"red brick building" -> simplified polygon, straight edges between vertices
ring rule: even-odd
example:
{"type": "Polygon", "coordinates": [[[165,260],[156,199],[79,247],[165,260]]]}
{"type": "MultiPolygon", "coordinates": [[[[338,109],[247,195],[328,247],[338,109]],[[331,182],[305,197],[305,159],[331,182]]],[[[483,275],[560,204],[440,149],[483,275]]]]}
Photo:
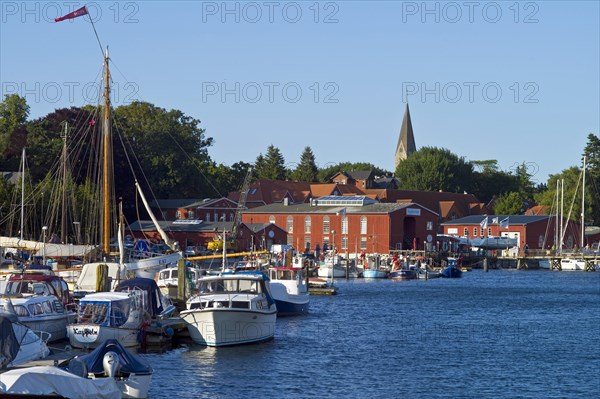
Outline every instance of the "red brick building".
{"type": "Polygon", "coordinates": [[[242,219],[243,223],[270,223],[280,227],[287,232],[287,243],[302,251],[315,251],[334,246],[339,251],[345,253],[387,253],[391,250],[400,249],[422,249],[426,246],[432,249],[436,239],[438,214],[418,204],[410,203],[380,203],[365,196],[329,196],[312,200],[311,203],[291,204],[287,202],[267,205],[243,211],[242,219]]]}

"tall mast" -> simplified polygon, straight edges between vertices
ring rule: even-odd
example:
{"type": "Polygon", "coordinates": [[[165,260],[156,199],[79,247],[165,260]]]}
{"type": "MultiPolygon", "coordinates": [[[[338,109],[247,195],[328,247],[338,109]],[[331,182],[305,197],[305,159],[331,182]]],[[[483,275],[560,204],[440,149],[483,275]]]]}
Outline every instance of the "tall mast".
{"type": "Polygon", "coordinates": [[[581,243],[580,247],[583,252],[585,233],[585,217],[584,219],[585,211],[585,187],[586,165],[586,158],[584,155],[583,160],[583,168],[582,172],[583,174],[582,197],[581,223],[581,243]]]}
{"type": "Polygon", "coordinates": [[[65,244],[66,242],[67,221],[66,214],[66,210],[67,172],[67,142],[68,126],[68,122],[65,122],[65,126],[63,136],[63,152],[62,156],[63,170],[62,195],[61,214],[61,243],[65,244]]]}
{"type": "Polygon", "coordinates": [[[108,48],[106,49],[104,62],[105,76],[104,105],[103,141],[103,218],[102,231],[103,235],[102,242],[104,255],[108,255],[110,251],[110,192],[111,180],[109,163],[111,162],[111,137],[110,114],[110,90],[109,83],[110,77],[108,61],[109,61],[108,48]]]}
{"type": "Polygon", "coordinates": [[[24,218],[24,193],[25,171],[25,147],[23,147],[22,154],[22,161],[21,184],[21,202],[20,225],[20,239],[23,240],[24,218]]]}

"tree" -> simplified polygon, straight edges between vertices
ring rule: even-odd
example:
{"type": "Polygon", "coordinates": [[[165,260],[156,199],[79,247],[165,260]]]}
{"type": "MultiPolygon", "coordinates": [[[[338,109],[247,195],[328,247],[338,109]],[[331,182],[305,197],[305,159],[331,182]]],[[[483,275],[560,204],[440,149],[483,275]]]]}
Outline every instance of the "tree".
{"type": "Polygon", "coordinates": [[[315,162],[315,157],[310,147],[306,146],[301,156],[300,163],[297,167],[292,173],[292,179],[296,181],[311,182],[317,182],[318,169],[315,162]]]}
{"type": "MultiPolygon", "coordinates": [[[[563,214],[565,218],[569,217],[572,220],[580,221],[581,211],[581,170],[577,167],[573,167],[563,170],[560,174],[550,175],[547,185],[549,189],[544,192],[535,195],[536,202],[542,205],[548,206],[551,214],[561,213],[560,206],[561,197],[564,198],[564,205],[563,214]],[[557,191],[558,189],[559,203],[556,203],[557,191]],[[557,182],[559,183],[557,188],[557,182]]],[[[586,214],[590,214],[591,210],[591,196],[589,192],[586,192],[586,214]]]]}
{"type": "Polygon", "coordinates": [[[400,182],[400,188],[410,190],[429,191],[468,192],[472,192],[472,187],[473,167],[469,162],[465,161],[464,157],[459,157],[446,149],[434,147],[422,147],[399,164],[396,170],[396,175],[400,182]]]}
{"type": "Polygon", "coordinates": [[[331,178],[335,175],[340,172],[363,171],[370,171],[376,176],[386,176],[391,174],[390,172],[377,167],[370,163],[360,162],[344,162],[319,169],[318,174],[318,181],[322,183],[327,183],[331,182],[331,178]]]}
{"type": "Polygon", "coordinates": [[[585,214],[590,217],[592,223],[596,226],[600,226],[600,137],[590,133],[588,136],[588,142],[584,150],[584,155],[586,158],[586,191],[590,194],[585,199],[590,198],[589,205],[589,213],[585,214]]]}
{"type": "Polygon", "coordinates": [[[266,157],[261,154],[257,157],[255,164],[255,174],[258,179],[285,180],[286,174],[285,161],[279,149],[272,145],[270,145],[267,150],[266,157]]]}
{"type": "Polygon", "coordinates": [[[501,215],[514,215],[521,214],[525,211],[523,198],[521,197],[520,193],[516,192],[509,192],[511,193],[502,194],[497,200],[495,204],[495,213],[501,215]]]}
{"type": "MultiPolygon", "coordinates": [[[[23,127],[29,115],[29,108],[24,97],[22,97],[17,94],[5,95],[4,101],[0,102],[0,152],[3,156],[3,161],[13,153],[19,153],[24,144],[24,140],[26,133],[23,127]]],[[[7,170],[5,162],[0,162],[0,169],[7,170]]]]}

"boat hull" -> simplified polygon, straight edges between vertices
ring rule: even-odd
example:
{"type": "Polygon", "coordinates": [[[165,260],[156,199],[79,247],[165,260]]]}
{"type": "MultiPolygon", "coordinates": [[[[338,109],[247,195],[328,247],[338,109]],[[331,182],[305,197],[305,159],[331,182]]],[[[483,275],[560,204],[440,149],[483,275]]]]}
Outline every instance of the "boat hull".
{"type": "Polygon", "coordinates": [[[389,277],[395,280],[408,280],[417,279],[418,277],[416,270],[408,270],[400,269],[402,270],[397,270],[390,272],[390,276],[389,277]]]}
{"type": "Polygon", "coordinates": [[[462,276],[462,271],[459,269],[455,267],[446,267],[441,273],[441,277],[448,278],[461,278],[462,276]]]}
{"type": "Polygon", "coordinates": [[[67,326],[67,334],[71,346],[77,348],[95,348],[102,344],[109,339],[113,339],[118,340],[121,345],[128,348],[135,348],[139,346],[139,342],[138,337],[140,333],[140,328],[120,328],[101,326],[96,324],[80,323],[67,326]]]}
{"type": "Polygon", "coordinates": [[[366,278],[386,278],[388,273],[385,271],[379,270],[365,269],[363,272],[363,277],[366,278]]]}
{"type": "MultiPolygon", "coordinates": [[[[317,273],[318,277],[325,278],[331,278],[332,276],[332,267],[320,266],[317,273]]],[[[338,278],[345,277],[346,273],[345,269],[339,268],[334,268],[333,271],[333,276],[334,278],[338,278]]]]}
{"type": "Polygon", "coordinates": [[[309,295],[308,294],[304,295],[297,295],[295,299],[291,296],[287,299],[278,299],[274,298],[276,303],[277,311],[278,316],[289,316],[307,314],[309,310],[309,295]]]}
{"type": "Polygon", "coordinates": [[[51,336],[49,342],[61,340],[67,337],[67,325],[74,322],[76,318],[76,313],[64,313],[66,314],[52,315],[44,317],[33,317],[19,318],[19,321],[34,331],[43,331],[49,333],[51,336]]]}
{"type": "Polygon", "coordinates": [[[183,311],[179,314],[188,324],[188,330],[192,339],[196,344],[215,347],[237,345],[266,341],[274,338],[276,317],[277,313],[275,309],[264,312],[236,309],[216,309],[195,309],[183,311]]]}

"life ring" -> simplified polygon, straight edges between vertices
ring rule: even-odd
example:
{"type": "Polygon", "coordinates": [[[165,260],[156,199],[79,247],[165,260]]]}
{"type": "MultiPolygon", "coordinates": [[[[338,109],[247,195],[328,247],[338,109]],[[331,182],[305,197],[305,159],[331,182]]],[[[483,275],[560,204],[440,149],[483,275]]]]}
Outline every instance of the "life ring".
{"type": "Polygon", "coordinates": [[[443,251],[447,252],[448,250],[448,242],[446,241],[444,241],[442,247],[443,251]]]}

